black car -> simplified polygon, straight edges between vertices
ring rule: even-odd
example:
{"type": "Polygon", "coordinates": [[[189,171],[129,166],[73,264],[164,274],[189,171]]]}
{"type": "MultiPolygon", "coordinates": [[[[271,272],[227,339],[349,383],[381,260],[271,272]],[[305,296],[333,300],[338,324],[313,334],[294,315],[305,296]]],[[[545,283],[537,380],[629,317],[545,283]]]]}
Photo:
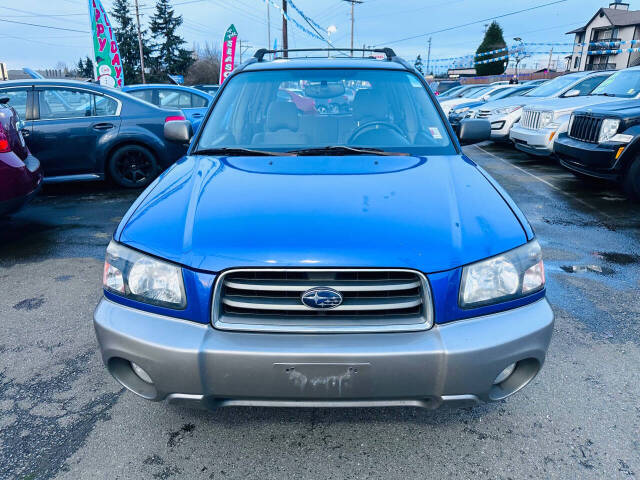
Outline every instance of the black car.
{"type": "Polygon", "coordinates": [[[569,123],[568,132],[560,135],[555,141],[554,151],[561,164],[580,177],[592,177],[614,181],[620,183],[631,200],[640,201],[640,100],[625,100],[607,103],[574,112],[569,123]]]}
{"type": "Polygon", "coordinates": [[[178,145],[165,141],[163,132],[165,123],[172,120],[185,120],[181,111],[162,109],[117,90],[89,83],[66,80],[30,79],[0,83],[0,96],[9,97],[9,102],[17,111],[24,121],[21,131],[31,152],[39,159],[47,182],[54,182],[74,180],[101,180],[107,178],[124,187],[143,187],[150,183],[157,174],[180,158],[186,151],[186,146],[178,145]]]}

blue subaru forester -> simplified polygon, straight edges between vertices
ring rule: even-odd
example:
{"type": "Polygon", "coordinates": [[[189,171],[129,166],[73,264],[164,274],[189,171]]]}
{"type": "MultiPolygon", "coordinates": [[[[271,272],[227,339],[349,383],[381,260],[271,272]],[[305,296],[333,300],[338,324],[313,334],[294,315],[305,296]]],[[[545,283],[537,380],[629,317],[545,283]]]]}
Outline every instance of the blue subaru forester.
{"type": "MultiPolygon", "coordinates": [[[[188,155],[165,172],[136,200],[117,228],[107,252],[104,273],[104,295],[95,312],[94,324],[106,368],[124,387],[147,399],[207,407],[242,405],[269,406],[434,406],[504,399],[526,385],[541,370],[555,319],[545,296],[545,279],[540,247],[527,220],[506,193],[488,174],[464,155],[431,90],[418,73],[389,49],[382,50],[387,60],[345,57],[263,59],[268,52],[261,50],[227,79],[194,139],[188,122],[168,122],[164,132],[169,140],[191,143],[188,155]]],[[[460,142],[472,143],[488,138],[491,130],[486,120],[469,120],[461,125],[460,142]]]]}

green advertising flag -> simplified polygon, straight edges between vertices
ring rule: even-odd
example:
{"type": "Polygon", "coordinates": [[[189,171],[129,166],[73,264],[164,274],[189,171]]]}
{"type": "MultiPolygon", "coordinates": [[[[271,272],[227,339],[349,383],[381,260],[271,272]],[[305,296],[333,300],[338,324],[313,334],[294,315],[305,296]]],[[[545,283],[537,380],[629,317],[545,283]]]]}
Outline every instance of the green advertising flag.
{"type": "Polygon", "coordinates": [[[88,0],[91,25],[92,42],[93,46],[95,63],[95,73],[96,78],[101,85],[112,87],[120,87],[124,86],[123,70],[118,45],[106,12],[102,5],[100,0],[88,0]]]}

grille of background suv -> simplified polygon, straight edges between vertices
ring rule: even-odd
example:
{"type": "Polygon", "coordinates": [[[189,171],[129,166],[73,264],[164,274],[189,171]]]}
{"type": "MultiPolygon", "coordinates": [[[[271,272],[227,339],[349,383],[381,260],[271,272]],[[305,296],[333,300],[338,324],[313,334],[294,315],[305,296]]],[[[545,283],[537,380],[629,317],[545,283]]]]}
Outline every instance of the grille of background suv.
{"type": "Polygon", "coordinates": [[[569,137],[571,138],[589,143],[597,143],[599,136],[603,120],[602,118],[598,118],[587,115],[575,115],[571,128],[569,132],[569,137]]]}
{"type": "Polygon", "coordinates": [[[226,271],[217,279],[214,294],[212,317],[214,326],[221,329],[232,330],[295,332],[331,332],[402,331],[423,330],[432,327],[433,319],[430,290],[426,278],[417,272],[406,270],[354,269],[286,269],[280,270],[268,269],[226,271]],[[328,287],[340,292],[343,297],[342,305],[332,309],[312,309],[302,304],[301,297],[304,292],[315,287],[328,287]]]}

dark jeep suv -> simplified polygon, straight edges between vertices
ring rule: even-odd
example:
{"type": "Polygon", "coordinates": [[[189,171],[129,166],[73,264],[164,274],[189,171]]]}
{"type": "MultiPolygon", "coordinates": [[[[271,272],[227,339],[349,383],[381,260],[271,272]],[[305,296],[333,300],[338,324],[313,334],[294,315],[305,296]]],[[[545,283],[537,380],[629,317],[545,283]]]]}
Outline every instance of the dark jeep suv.
{"type": "Polygon", "coordinates": [[[610,180],[620,183],[628,197],[635,201],[640,201],[640,100],[629,100],[627,101],[616,101],[577,111],[572,115],[567,133],[561,134],[555,143],[554,150],[561,164],[580,177],[592,177],[610,180]]]}

